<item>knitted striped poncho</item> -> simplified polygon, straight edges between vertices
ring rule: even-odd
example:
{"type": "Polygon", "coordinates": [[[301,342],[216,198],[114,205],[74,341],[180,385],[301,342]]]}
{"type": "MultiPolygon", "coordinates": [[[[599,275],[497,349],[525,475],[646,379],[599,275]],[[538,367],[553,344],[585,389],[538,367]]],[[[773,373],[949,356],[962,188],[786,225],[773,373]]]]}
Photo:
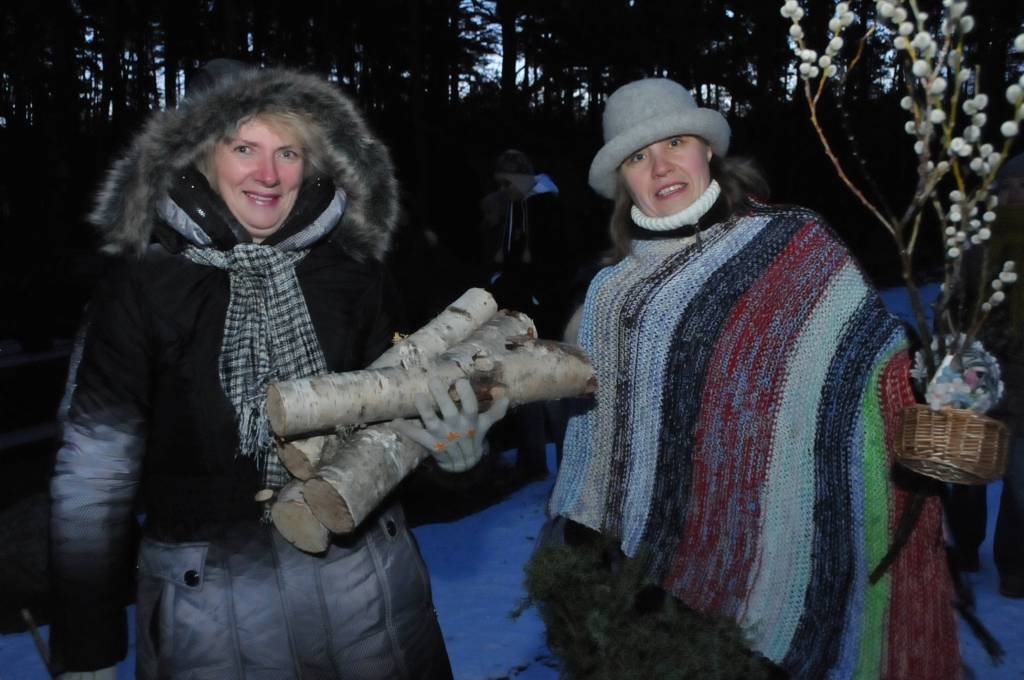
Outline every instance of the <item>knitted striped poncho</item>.
{"type": "Polygon", "coordinates": [[[799,678],[952,678],[959,674],[959,654],[938,502],[931,498],[914,534],[890,572],[874,586],[866,578],[885,552],[907,494],[892,484],[891,443],[902,406],[911,402],[905,337],[845,248],[816,215],[803,209],[759,207],[746,216],[708,228],[700,238],[635,242],[634,254],[597,274],[588,292],[578,340],[595,365],[599,384],[595,408],[571,420],[550,511],[620,538],[627,556],[649,549],[654,579],[696,611],[730,616],[742,626],[752,647],[799,678]]]}

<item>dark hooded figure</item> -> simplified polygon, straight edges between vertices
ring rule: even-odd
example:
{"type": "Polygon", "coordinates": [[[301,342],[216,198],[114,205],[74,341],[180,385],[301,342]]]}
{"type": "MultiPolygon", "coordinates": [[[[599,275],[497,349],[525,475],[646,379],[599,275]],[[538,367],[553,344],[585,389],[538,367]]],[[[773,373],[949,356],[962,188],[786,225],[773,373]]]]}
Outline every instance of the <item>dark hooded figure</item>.
{"type": "MultiPolygon", "coordinates": [[[[397,221],[397,187],[389,154],[346,95],[317,77],[281,69],[234,68],[209,70],[201,91],[194,88],[177,110],[156,113],[109,175],[90,220],[104,233],[107,250],[123,256],[94,294],[69,386],[61,447],[52,481],[51,550],[56,604],[50,643],[56,668],[68,677],[104,677],[126,653],[126,619],[118,593],[135,578],[137,585],[137,678],[237,679],[332,678],[344,679],[451,678],[450,666],[433,608],[428,574],[398,505],[386,503],[352,538],[336,539],[324,554],[308,555],[288,544],[267,520],[266,496],[289,479],[274,454],[264,406],[269,381],[362,368],[384,351],[396,327],[394,293],[381,265],[397,221]],[[143,510],[141,547],[133,554],[138,506],[143,510]]],[[[475,462],[491,416],[468,413],[469,444],[436,455],[442,469],[460,471],[475,462]]]]}

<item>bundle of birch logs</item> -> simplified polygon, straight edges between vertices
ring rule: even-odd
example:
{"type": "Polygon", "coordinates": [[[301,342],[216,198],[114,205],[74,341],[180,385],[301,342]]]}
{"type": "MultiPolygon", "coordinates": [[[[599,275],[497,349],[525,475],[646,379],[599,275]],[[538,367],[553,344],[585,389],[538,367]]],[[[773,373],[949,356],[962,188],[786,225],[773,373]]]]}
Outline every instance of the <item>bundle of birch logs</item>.
{"type": "Polygon", "coordinates": [[[587,358],[575,346],[537,339],[534,323],[522,313],[498,309],[489,292],[475,288],[468,291],[416,333],[400,339],[365,370],[331,374],[276,383],[268,387],[268,417],[277,439],[279,457],[295,479],[278,492],[271,508],[271,519],[280,533],[298,548],[311,553],[327,549],[331,534],[350,534],[406,476],[431,454],[424,447],[400,433],[392,423],[399,419],[417,416],[415,395],[428,394],[427,379],[434,378],[450,385],[458,378],[468,378],[483,409],[497,397],[508,396],[511,407],[530,402],[591,395],[596,391],[596,379],[587,358]]]}

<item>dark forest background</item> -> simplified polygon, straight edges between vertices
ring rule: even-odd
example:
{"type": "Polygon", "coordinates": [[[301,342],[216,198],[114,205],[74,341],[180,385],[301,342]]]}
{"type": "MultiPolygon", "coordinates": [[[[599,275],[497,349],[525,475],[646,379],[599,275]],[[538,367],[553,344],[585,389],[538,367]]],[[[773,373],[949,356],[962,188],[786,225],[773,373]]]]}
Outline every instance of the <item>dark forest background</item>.
{"type": "MultiPolygon", "coordinates": [[[[605,250],[609,203],[597,197],[585,184],[590,161],[601,144],[600,116],[606,96],[624,83],[642,76],[668,76],[691,88],[701,105],[720,108],[732,126],[731,154],[756,158],[769,177],[774,201],[802,204],[821,212],[848,243],[873,279],[882,286],[899,283],[894,249],[887,235],[841,185],[815,137],[797,81],[780,0],[248,0],[6,0],[0,4],[0,223],[4,242],[0,257],[0,468],[7,483],[0,487],[0,543],[16,547],[19,560],[0,560],[0,632],[23,627],[16,608],[46,595],[46,483],[56,447],[55,415],[67,372],[68,349],[91,290],[106,265],[84,216],[103,174],[153,109],[176,106],[201,64],[218,56],[302,68],[335,80],[360,102],[373,126],[393,152],[403,190],[404,218],[390,265],[407,299],[412,323],[427,318],[471,285],[481,284],[478,235],[480,199],[495,187],[492,177],[496,154],[511,146],[525,151],[561,188],[562,230],[572,244],[564,263],[567,282],[605,250]]],[[[898,103],[905,86],[887,32],[876,35],[837,102],[830,93],[822,105],[823,123],[843,157],[858,152],[874,179],[873,185],[894,207],[903,208],[915,181],[915,160],[898,103]]],[[[970,9],[976,20],[967,58],[981,70],[967,85],[990,94],[988,141],[1010,112],[1002,92],[1024,72],[1024,56],[1010,47],[1024,26],[1024,0],[974,0],[970,9]]],[[[821,46],[835,0],[801,0],[808,13],[802,22],[812,45],[821,46]]],[[[918,265],[922,278],[935,268],[937,244],[925,242],[918,265]]],[[[859,20],[845,34],[848,51],[870,26],[859,20]]],[[[858,17],[873,17],[874,0],[851,0],[858,17]]],[[[938,22],[941,0],[920,0],[938,22]]]]}
{"type": "MultiPolygon", "coordinates": [[[[230,56],[266,65],[290,65],[326,75],[354,95],[394,154],[404,191],[405,221],[398,243],[396,274],[429,251],[421,235],[428,228],[439,236],[439,248],[431,256],[437,287],[459,292],[475,257],[479,200],[491,188],[494,156],[507,146],[523,149],[561,188],[566,230],[579,266],[604,249],[608,205],[586,187],[586,170],[601,141],[600,114],[605,97],[621,84],[641,76],[666,75],[691,88],[701,105],[721,108],[733,126],[732,154],[754,157],[768,173],[775,201],[797,203],[822,211],[881,284],[897,281],[888,238],[840,185],[812,132],[801,93],[794,95],[793,56],[777,0],[385,0],[353,2],[342,0],[151,0],[7,0],[0,9],[0,142],[7,162],[0,167],[0,223],[6,236],[0,284],[5,299],[0,335],[30,347],[72,335],[83,303],[101,267],[93,232],[82,220],[102,174],[152,109],[176,105],[197,69],[210,58],[230,56]]],[[[888,199],[901,207],[914,180],[914,161],[898,104],[904,84],[883,31],[847,83],[840,107],[826,100],[824,125],[849,155],[848,131],[858,136],[858,150],[888,199]]],[[[980,67],[981,88],[990,93],[989,128],[993,131],[1009,112],[1002,91],[1024,71],[1024,57],[1010,46],[1024,24],[1022,0],[978,0],[969,9],[976,19],[969,60],[980,67]]],[[[818,46],[835,6],[834,0],[806,0],[803,27],[818,46]]],[[[873,17],[874,1],[854,0],[850,4],[860,17],[873,17]]],[[[866,28],[860,20],[847,30],[847,51],[866,28]]],[[[414,292],[425,283],[406,281],[414,292]]]]}

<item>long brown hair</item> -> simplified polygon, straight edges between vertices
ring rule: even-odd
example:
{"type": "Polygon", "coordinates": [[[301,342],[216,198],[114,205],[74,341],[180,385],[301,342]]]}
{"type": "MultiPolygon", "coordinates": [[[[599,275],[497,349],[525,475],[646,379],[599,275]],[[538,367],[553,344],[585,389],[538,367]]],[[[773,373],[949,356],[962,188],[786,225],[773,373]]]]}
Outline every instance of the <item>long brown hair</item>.
{"type": "MultiPolygon", "coordinates": [[[[769,185],[755,162],[745,158],[722,158],[715,154],[709,162],[710,177],[718,181],[722,192],[712,209],[699,223],[700,228],[732,218],[751,210],[751,198],[767,200],[769,196],[769,185]]],[[[617,185],[610,225],[612,247],[605,260],[610,264],[620,261],[632,252],[633,241],[637,238],[639,229],[630,216],[632,201],[620,173],[617,185]]]]}

